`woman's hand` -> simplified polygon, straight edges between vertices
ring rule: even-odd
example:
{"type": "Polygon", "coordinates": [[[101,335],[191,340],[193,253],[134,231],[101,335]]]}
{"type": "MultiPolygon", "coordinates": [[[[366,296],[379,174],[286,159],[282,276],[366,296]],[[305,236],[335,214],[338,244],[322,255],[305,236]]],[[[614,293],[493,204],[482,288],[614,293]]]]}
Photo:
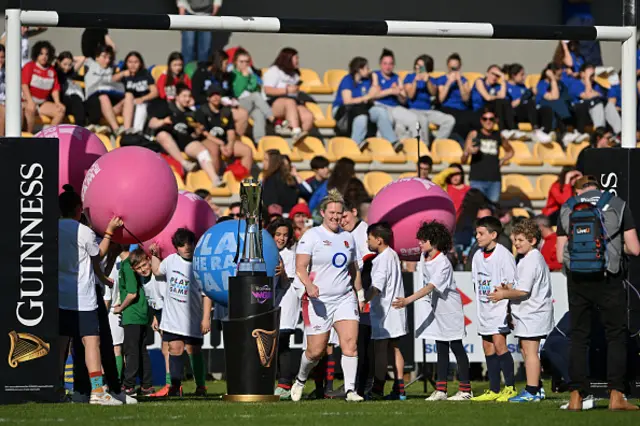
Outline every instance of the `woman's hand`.
{"type": "Polygon", "coordinates": [[[312,298],[316,298],[319,297],[319,289],[315,284],[311,283],[307,285],[305,283],[306,294],[307,292],[308,297],[312,298]]]}

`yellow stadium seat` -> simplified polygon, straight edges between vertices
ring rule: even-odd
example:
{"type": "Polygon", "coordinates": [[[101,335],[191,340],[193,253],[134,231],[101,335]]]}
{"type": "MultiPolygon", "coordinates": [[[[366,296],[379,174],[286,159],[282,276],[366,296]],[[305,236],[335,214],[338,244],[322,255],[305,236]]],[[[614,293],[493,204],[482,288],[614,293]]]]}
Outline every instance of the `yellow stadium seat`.
{"type": "Polygon", "coordinates": [[[323,156],[332,161],[333,159],[329,154],[326,149],[323,143],[319,138],[308,136],[297,141],[293,148],[293,153],[295,154],[304,160],[310,160],[314,157],[319,155],[323,156]]]}
{"type": "Polygon", "coordinates": [[[532,132],[533,130],[531,123],[521,122],[522,123],[518,123],[518,130],[525,132],[532,132]]]}
{"type": "Polygon", "coordinates": [[[417,177],[417,172],[406,172],[399,175],[398,179],[402,179],[407,178],[417,177]]]}
{"type": "Polygon", "coordinates": [[[568,158],[573,160],[574,162],[577,161],[578,156],[583,149],[590,145],[589,141],[584,141],[580,143],[572,143],[567,146],[567,156],[568,158]]]}
{"type": "Polygon", "coordinates": [[[463,154],[462,148],[459,143],[453,140],[447,139],[436,139],[432,145],[432,152],[443,162],[451,164],[452,163],[460,163],[461,158],[463,154]]]}
{"type": "Polygon", "coordinates": [[[368,145],[364,152],[368,154],[376,161],[383,163],[391,163],[395,164],[407,162],[406,156],[402,152],[396,153],[390,142],[382,138],[373,137],[367,139],[368,145]]]}
{"type": "Polygon", "coordinates": [[[607,77],[605,77],[595,76],[594,78],[595,82],[601,86],[605,89],[610,89],[611,85],[607,77]]]}
{"type": "Polygon", "coordinates": [[[319,76],[314,70],[306,68],[300,68],[300,79],[302,83],[301,87],[301,91],[313,94],[332,94],[333,90],[330,86],[326,85],[321,81],[319,76]]]}
{"type": "Polygon", "coordinates": [[[432,78],[436,79],[441,77],[445,75],[446,73],[443,71],[434,71],[428,75],[432,78]]]}
{"type": "Polygon", "coordinates": [[[374,171],[373,172],[369,172],[364,175],[363,183],[369,195],[373,197],[385,186],[393,181],[392,177],[388,174],[384,172],[374,171]]]}
{"type": "Polygon", "coordinates": [[[242,136],[241,138],[241,142],[250,147],[251,151],[252,151],[253,157],[254,162],[260,162],[263,160],[263,156],[259,154],[259,153],[254,143],[250,138],[246,136],[242,136]]]}
{"type": "Polygon", "coordinates": [[[172,171],[176,180],[177,186],[178,186],[178,190],[185,190],[186,188],[185,184],[182,178],[176,171],[172,169],[172,171]]]}
{"type": "Polygon", "coordinates": [[[265,152],[271,149],[276,149],[283,155],[288,155],[292,162],[300,161],[301,159],[298,155],[293,153],[286,140],[279,136],[265,136],[259,141],[258,146],[258,152],[262,158],[265,152]]]}
{"type": "Polygon", "coordinates": [[[568,166],[575,165],[575,161],[567,156],[563,151],[561,146],[556,141],[551,143],[536,143],[534,146],[534,156],[543,161],[543,162],[552,166],[568,166]]]}
{"type": "Polygon", "coordinates": [[[240,183],[241,182],[236,179],[234,174],[230,171],[226,171],[223,176],[223,180],[226,184],[226,188],[233,194],[239,194],[240,190],[240,183]]]}
{"type": "Polygon", "coordinates": [[[530,89],[535,89],[540,80],[540,74],[528,74],[525,80],[525,86],[530,89]]]}
{"type": "Polygon", "coordinates": [[[551,187],[554,183],[558,181],[558,176],[551,174],[544,174],[539,176],[536,180],[536,188],[538,191],[546,196],[548,196],[551,187]]]}
{"type": "Polygon", "coordinates": [[[349,138],[345,137],[334,137],[329,140],[328,151],[333,158],[338,159],[345,157],[352,159],[355,163],[369,163],[373,160],[370,155],[361,152],[356,142],[349,138]]]}
{"type": "Polygon", "coordinates": [[[152,77],[156,82],[160,77],[161,75],[167,71],[167,65],[157,65],[152,68],[151,73],[152,77]]]}
{"type": "Polygon", "coordinates": [[[462,72],[463,76],[467,79],[470,85],[473,86],[473,85],[477,79],[481,79],[484,78],[484,74],[477,72],[462,72]]]}
{"type": "Polygon", "coordinates": [[[189,191],[194,192],[200,189],[204,189],[208,191],[212,196],[219,197],[226,197],[232,195],[230,188],[227,186],[213,188],[213,185],[208,175],[202,169],[197,171],[188,173],[186,177],[186,187],[189,191]]]}
{"type": "Polygon", "coordinates": [[[519,174],[509,174],[505,175],[502,175],[502,198],[512,198],[518,196],[524,195],[531,200],[542,200],[546,198],[546,194],[542,194],[535,189],[527,177],[519,174]]]}
{"type": "Polygon", "coordinates": [[[315,127],[320,128],[334,128],[336,124],[335,120],[331,116],[325,117],[320,107],[316,103],[310,102],[306,102],[305,105],[312,113],[314,117],[314,123],[315,127]]]}
{"type": "MultiPolygon", "coordinates": [[[[406,156],[408,161],[417,162],[418,160],[418,144],[416,138],[410,138],[402,140],[403,146],[403,150],[406,156]]],[[[433,152],[428,148],[424,141],[420,140],[420,148],[419,152],[420,156],[429,155],[432,159],[434,164],[439,164],[441,161],[439,157],[433,152]]]]}
{"type": "MultiPolygon", "coordinates": [[[[510,161],[515,164],[522,166],[542,166],[543,162],[541,160],[531,153],[526,143],[519,141],[511,141],[510,144],[514,152],[514,155],[510,161]]],[[[502,152],[502,146],[501,149],[502,152]]]]}
{"type": "Polygon", "coordinates": [[[339,86],[340,82],[348,73],[348,71],[340,69],[329,69],[324,73],[323,80],[325,85],[329,87],[335,92],[339,86]]]}
{"type": "Polygon", "coordinates": [[[515,217],[521,217],[530,218],[531,216],[528,210],[527,210],[523,208],[513,208],[511,211],[512,216],[515,217]]]}
{"type": "Polygon", "coordinates": [[[21,137],[26,138],[30,138],[34,136],[32,133],[28,132],[21,132],[21,137]]]}
{"type": "Polygon", "coordinates": [[[399,84],[403,84],[404,80],[406,76],[407,75],[413,71],[405,70],[399,70],[395,72],[399,77],[399,84]]]}
{"type": "MultiPolygon", "coordinates": [[[[110,137],[106,135],[102,134],[96,134],[96,136],[100,139],[107,150],[109,152],[113,150],[114,148],[111,141],[110,137]]],[[[118,139],[118,145],[119,143],[120,136],[118,139]]]]}
{"type": "Polygon", "coordinates": [[[311,170],[305,170],[303,171],[298,171],[298,175],[305,181],[315,176],[315,172],[311,170]]]}

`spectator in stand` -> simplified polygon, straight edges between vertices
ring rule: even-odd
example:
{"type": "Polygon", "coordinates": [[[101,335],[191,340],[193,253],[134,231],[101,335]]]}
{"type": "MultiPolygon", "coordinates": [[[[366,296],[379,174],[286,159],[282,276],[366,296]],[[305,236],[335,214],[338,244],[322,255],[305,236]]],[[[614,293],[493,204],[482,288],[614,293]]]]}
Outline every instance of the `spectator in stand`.
{"type": "Polygon", "coordinates": [[[515,63],[516,64],[505,65],[503,72],[508,76],[507,87],[507,98],[511,104],[512,109],[505,111],[509,114],[505,117],[505,125],[507,129],[516,129],[517,123],[529,122],[534,130],[533,137],[535,141],[543,143],[550,143],[554,138],[547,132],[552,132],[553,128],[553,110],[547,106],[536,107],[535,96],[534,92],[525,86],[526,75],[523,65],[515,63]]]}
{"type": "Polygon", "coordinates": [[[182,54],[179,52],[172,52],[169,56],[167,62],[167,69],[159,78],[157,82],[157,86],[159,97],[168,101],[169,102],[173,102],[176,96],[175,89],[177,84],[183,84],[190,88],[192,87],[191,79],[189,77],[184,71],[184,60],[182,54]]]}
{"type": "Polygon", "coordinates": [[[236,134],[241,137],[245,135],[248,125],[248,112],[243,108],[239,107],[237,99],[233,98],[231,75],[226,71],[228,64],[228,55],[223,51],[215,51],[207,61],[208,62],[200,63],[192,78],[192,86],[196,105],[203,105],[207,103],[207,91],[210,86],[215,83],[221,86],[223,90],[222,99],[222,104],[231,108],[235,124],[236,134]]]}
{"type": "Polygon", "coordinates": [[[4,45],[0,45],[0,136],[5,136],[5,117],[6,111],[5,107],[6,97],[6,88],[5,77],[6,73],[5,68],[5,50],[4,45]]]}
{"type": "Polygon", "coordinates": [[[427,155],[422,155],[418,160],[418,168],[419,172],[418,177],[422,179],[431,180],[430,176],[433,168],[433,161],[431,157],[427,155]]]}
{"type": "Polygon", "coordinates": [[[348,182],[345,189],[344,194],[344,198],[350,201],[355,205],[359,204],[360,201],[364,199],[369,198],[369,196],[363,183],[361,180],[354,176],[348,182]]]}
{"type": "Polygon", "coordinates": [[[565,83],[570,78],[579,78],[579,74],[582,67],[586,62],[584,57],[579,53],[579,42],[574,40],[575,41],[560,41],[554,54],[553,63],[562,69],[563,69],[562,78],[565,83]]]}
{"type": "MultiPolygon", "coordinates": [[[[374,89],[372,93],[375,105],[381,106],[386,109],[394,122],[397,139],[401,141],[406,138],[413,137],[418,122],[418,118],[416,114],[405,107],[407,96],[403,85],[398,76],[394,71],[395,65],[395,58],[392,51],[385,48],[382,52],[379,61],[380,70],[376,71],[372,74],[372,85],[374,89]]],[[[402,143],[396,143],[395,148],[396,152],[402,151],[402,143]]]]}
{"type": "Polygon", "coordinates": [[[302,203],[298,203],[291,209],[289,213],[289,217],[292,222],[294,230],[295,241],[297,242],[307,230],[311,228],[312,224],[310,222],[311,218],[311,213],[307,204],[302,203]]]}
{"type": "Polygon", "coordinates": [[[86,108],[89,125],[88,129],[100,133],[121,133],[116,116],[122,113],[124,105],[124,86],[121,81],[128,73],[124,71],[114,74],[112,66],[114,51],[110,46],[100,45],[92,57],[85,60],[87,68],[85,75],[85,88],[86,108]],[[107,121],[108,126],[99,125],[102,117],[107,121]]]}
{"type": "Polygon", "coordinates": [[[214,168],[211,155],[203,143],[198,141],[202,136],[202,130],[194,118],[194,114],[190,107],[193,101],[191,91],[187,86],[180,84],[176,87],[176,98],[174,103],[159,103],[152,108],[151,115],[148,125],[149,129],[155,134],[156,140],[171,157],[180,162],[186,171],[192,171],[196,166],[195,160],[207,174],[212,182],[217,182],[218,176],[214,168]],[[182,156],[183,151],[192,161],[186,160],[182,156]]]}
{"type": "Polygon", "coordinates": [[[125,58],[125,77],[121,80],[125,86],[125,94],[123,110],[124,128],[125,132],[132,129],[135,132],[143,132],[147,119],[147,111],[149,103],[158,97],[158,92],[155,81],[145,66],[144,60],[139,52],[131,51],[125,58]]]}
{"type": "MultiPolygon", "coordinates": [[[[582,26],[587,26],[591,27],[597,24],[591,12],[591,4],[593,0],[562,0],[562,7],[563,22],[565,25],[582,26]]],[[[599,41],[589,40],[579,41],[577,51],[584,57],[587,62],[592,63],[599,66],[603,64],[599,41]]]]}
{"type": "Polygon", "coordinates": [[[55,69],[52,65],[55,55],[55,48],[47,41],[38,41],[33,47],[31,54],[32,61],[27,63],[22,69],[22,93],[25,104],[24,111],[27,132],[33,133],[38,114],[51,118],[51,125],[58,125],[64,120],[66,108],[61,100],[60,86],[55,69]]]}
{"type": "Polygon", "coordinates": [[[552,109],[555,123],[553,125],[554,128],[558,127],[563,135],[562,142],[565,146],[573,142],[580,142],[589,138],[588,135],[579,133],[576,129],[573,133],[565,133],[566,123],[572,119],[572,115],[570,107],[570,100],[569,89],[566,83],[562,79],[562,68],[553,63],[549,63],[542,72],[536,90],[536,104],[541,108],[548,107],[552,109]]]}
{"type": "Polygon", "coordinates": [[[229,209],[228,216],[232,217],[234,219],[243,219],[244,217],[245,216],[241,214],[241,203],[239,202],[234,202],[229,205],[229,209]]]}
{"type": "Polygon", "coordinates": [[[116,46],[112,38],[110,37],[108,29],[102,29],[86,28],[83,32],[81,38],[81,47],[82,55],[88,58],[93,58],[96,52],[100,46],[109,46],[115,54],[117,50],[116,46]]]}
{"type": "MultiPolygon", "coordinates": [[[[241,142],[237,141],[232,113],[230,108],[223,106],[221,101],[222,89],[216,82],[208,88],[207,92],[208,96],[208,103],[202,106],[195,114],[196,120],[204,127],[202,133],[204,137],[202,141],[212,156],[213,166],[218,176],[222,174],[222,168],[221,159],[226,159],[229,163],[233,158],[238,159],[248,175],[253,165],[252,151],[248,146],[241,142]]],[[[218,186],[223,180],[218,177],[217,181],[213,181],[214,186],[218,186]]]]}
{"type": "Polygon", "coordinates": [[[483,192],[490,201],[494,203],[498,202],[501,192],[501,175],[500,168],[512,158],[514,154],[513,150],[508,140],[502,137],[498,131],[494,131],[494,127],[496,118],[494,112],[489,109],[485,108],[481,117],[481,127],[480,131],[472,130],[469,134],[466,141],[465,148],[461,161],[462,164],[466,164],[469,157],[471,158],[470,175],[470,187],[478,189],[483,192]],[[499,156],[501,146],[504,148],[505,154],[504,158],[500,161],[499,156]]]}
{"type": "MultiPolygon", "coordinates": [[[[181,36],[181,49],[183,57],[187,63],[194,61],[202,62],[206,61],[211,52],[212,42],[212,31],[182,31],[181,36]]],[[[222,0],[177,0],[177,4],[180,15],[216,16],[222,4],[222,0]]]]}
{"type": "Polygon", "coordinates": [[[73,116],[76,125],[83,126],[86,124],[86,115],[84,102],[85,98],[84,90],[75,82],[73,78],[84,63],[84,57],[75,58],[70,51],[64,51],[58,55],[55,65],[58,81],[61,88],[62,97],[62,101],[65,106],[67,115],[73,116]]]}
{"type": "Polygon", "coordinates": [[[621,111],[621,86],[620,82],[621,76],[621,70],[617,75],[613,75],[609,77],[610,87],[607,93],[608,101],[614,105],[619,114],[621,111]]]}
{"type": "MultiPolygon", "coordinates": [[[[21,26],[21,66],[23,67],[31,60],[30,56],[29,39],[30,38],[39,34],[49,29],[45,27],[31,27],[21,26]]],[[[5,46],[6,42],[6,31],[0,37],[0,45],[5,46]]]]}
{"type": "Polygon", "coordinates": [[[253,120],[253,139],[257,144],[266,133],[266,120],[273,124],[276,121],[270,106],[263,97],[258,77],[253,71],[251,64],[251,57],[246,50],[240,48],[236,50],[234,58],[234,69],[232,72],[232,84],[233,96],[238,99],[239,105],[247,111],[249,115],[253,120]]]}
{"type": "Polygon", "coordinates": [[[369,196],[360,201],[360,203],[357,209],[360,213],[360,218],[366,223],[368,223],[368,216],[369,210],[372,200],[369,196]]]}
{"type": "Polygon", "coordinates": [[[579,154],[576,163],[576,168],[580,173],[585,174],[585,168],[584,164],[585,152],[591,149],[604,148],[608,148],[616,145],[616,140],[612,138],[612,134],[603,128],[597,128],[591,136],[590,145],[584,148],[579,154]]]}
{"type": "Polygon", "coordinates": [[[300,89],[301,82],[300,77],[298,52],[294,48],[286,47],[281,50],[273,64],[263,75],[264,91],[272,108],[273,114],[277,119],[285,120],[292,129],[292,136],[294,143],[309,133],[313,127],[313,114],[305,107],[300,95],[300,89]]]}
{"type": "Polygon", "coordinates": [[[448,194],[453,202],[456,212],[456,221],[459,219],[461,214],[463,201],[470,188],[471,187],[464,183],[464,171],[462,165],[458,163],[453,163],[449,165],[449,169],[458,170],[450,172],[445,180],[446,184],[446,190],[448,194]]]}
{"type": "Polygon", "coordinates": [[[545,260],[550,271],[562,271],[562,263],[558,261],[556,249],[557,235],[553,230],[552,225],[551,227],[552,222],[549,217],[542,215],[534,216],[534,219],[541,233],[542,239],[538,247],[545,260]]]}
{"type": "Polygon", "coordinates": [[[309,186],[311,190],[308,194],[300,194],[308,201],[319,186],[326,182],[330,175],[329,160],[323,156],[314,156],[310,162],[310,166],[315,175],[307,179],[306,182],[309,186]]]}
{"type": "Polygon", "coordinates": [[[311,188],[309,184],[304,180],[302,178],[299,174],[295,165],[293,165],[289,156],[283,154],[283,165],[286,170],[293,176],[295,180],[298,185],[298,187],[300,198],[304,198],[304,194],[311,192],[311,188]]]}
{"type": "Polygon", "coordinates": [[[373,93],[371,71],[365,58],[355,57],[349,62],[349,74],[342,79],[338,87],[332,107],[332,114],[337,123],[338,130],[342,133],[349,134],[354,141],[358,143],[361,149],[365,148],[369,122],[374,123],[382,137],[393,143],[397,143],[397,137],[393,129],[391,118],[388,112],[381,106],[373,105],[373,93]]]}
{"type": "Polygon", "coordinates": [[[542,210],[542,214],[547,217],[548,217],[551,223],[556,223],[560,208],[566,201],[574,195],[573,187],[577,179],[582,176],[582,172],[571,167],[564,167],[558,176],[558,180],[551,185],[547,199],[546,205],[542,210]]]}
{"type": "Polygon", "coordinates": [[[525,137],[525,133],[520,131],[515,127],[514,114],[513,108],[507,95],[507,79],[498,65],[491,65],[487,70],[486,78],[478,79],[474,82],[471,94],[471,100],[473,111],[479,111],[486,109],[493,111],[498,119],[498,126],[504,139],[510,140],[521,139],[525,137]]]}
{"type": "Polygon", "coordinates": [[[594,81],[595,69],[593,65],[589,64],[585,64],[580,68],[579,79],[573,79],[569,86],[569,92],[572,99],[573,108],[575,116],[577,131],[584,133],[586,126],[591,122],[595,128],[603,128],[609,125],[613,131],[614,135],[619,135],[621,131],[621,118],[614,104],[608,102],[607,90],[594,81]]]}
{"type": "Polygon", "coordinates": [[[283,212],[288,213],[293,206],[297,204],[299,197],[299,191],[298,184],[290,169],[285,163],[284,157],[278,150],[272,149],[265,152],[263,163],[263,168],[264,172],[263,179],[263,199],[264,205],[278,204],[282,206],[283,212]]]}
{"type": "Polygon", "coordinates": [[[438,98],[440,105],[440,110],[445,113],[451,115],[455,118],[455,124],[453,131],[461,142],[471,130],[477,126],[477,114],[470,110],[469,105],[471,93],[471,88],[467,80],[462,74],[460,70],[462,65],[460,54],[454,53],[447,58],[447,66],[448,70],[447,74],[439,78],[435,82],[438,88],[438,98]]]}
{"type": "Polygon", "coordinates": [[[350,180],[352,178],[356,177],[355,167],[355,163],[351,158],[342,157],[335,164],[333,170],[329,179],[319,186],[313,194],[309,203],[309,207],[312,212],[316,210],[319,206],[321,202],[327,195],[329,190],[334,188],[344,195],[350,180]]]}
{"type": "Polygon", "coordinates": [[[407,75],[404,80],[404,87],[407,97],[407,104],[411,111],[416,114],[420,125],[420,136],[428,145],[430,140],[430,133],[429,124],[435,124],[438,128],[435,134],[436,139],[448,139],[455,125],[455,119],[453,116],[434,109],[432,104],[431,97],[437,95],[437,89],[435,81],[429,74],[433,72],[434,66],[434,62],[431,56],[425,54],[416,58],[414,62],[414,72],[407,75]]]}

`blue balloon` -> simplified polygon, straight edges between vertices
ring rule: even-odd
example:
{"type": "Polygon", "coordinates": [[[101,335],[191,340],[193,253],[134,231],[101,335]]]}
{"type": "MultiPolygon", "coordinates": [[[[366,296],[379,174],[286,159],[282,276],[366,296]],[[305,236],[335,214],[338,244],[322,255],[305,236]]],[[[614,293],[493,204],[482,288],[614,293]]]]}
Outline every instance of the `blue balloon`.
{"type": "MultiPolygon", "coordinates": [[[[202,288],[205,294],[214,301],[224,306],[228,306],[228,277],[236,275],[238,265],[234,262],[237,246],[238,220],[227,220],[212,227],[201,237],[195,249],[193,261],[193,269],[195,278],[202,288]]],[[[275,276],[275,269],[279,262],[279,252],[275,242],[271,236],[266,230],[262,230],[263,248],[263,254],[267,270],[267,275],[271,277],[275,276]]],[[[246,227],[246,223],[243,219],[240,223],[240,257],[242,256],[244,245],[244,235],[246,227]]]]}

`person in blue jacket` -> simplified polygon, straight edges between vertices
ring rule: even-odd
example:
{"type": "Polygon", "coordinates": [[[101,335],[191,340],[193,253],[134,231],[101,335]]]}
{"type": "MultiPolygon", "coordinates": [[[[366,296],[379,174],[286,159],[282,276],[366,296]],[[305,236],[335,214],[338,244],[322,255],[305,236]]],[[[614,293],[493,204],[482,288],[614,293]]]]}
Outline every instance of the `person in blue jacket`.
{"type": "Polygon", "coordinates": [[[453,132],[457,140],[462,143],[470,131],[477,127],[478,118],[479,116],[470,109],[470,103],[471,88],[467,80],[461,73],[462,62],[459,54],[453,53],[447,59],[447,66],[448,72],[434,81],[438,89],[438,99],[440,106],[440,111],[453,116],[456,121],[453,132]]]}

